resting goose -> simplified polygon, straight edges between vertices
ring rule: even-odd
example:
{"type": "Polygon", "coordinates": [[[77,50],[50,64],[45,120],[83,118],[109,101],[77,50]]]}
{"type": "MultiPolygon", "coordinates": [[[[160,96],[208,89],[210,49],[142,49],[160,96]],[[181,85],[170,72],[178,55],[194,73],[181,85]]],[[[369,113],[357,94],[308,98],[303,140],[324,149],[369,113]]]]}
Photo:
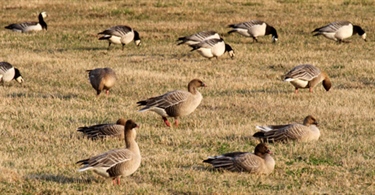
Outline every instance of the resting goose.
{"type": "Polygon", "coordinates": [[[200,42],[205,40],[212,39],[217,38],[215,39],[220,39],[220,35],[217,32],[213,31],[203,31],[192,35],[183,37],[179,37],[177,41],[181,41],[177,45],[186,44],[190,46],[190,45],[194,45],[200,43],[200,42]]]}
{"type": "Polygon", "coordinates": [[[13,31],[25,33],[26,32],[36,31],[40,31],[44,29],[47,30],[47,24],[44,20],[44,18],[46,18],[48,16],[46,12],[41,12],[38,17],[39,21],[40,22],[27,22],[15,24],[11,24],[5,27],[7,29],[9,29],[13,31]]]}
{"type": "Polygon", "coordinates": [[[223,39],[221,38],[219,39],[215,38],[213,39],[208,39],[200,42],[200,43],[192,45],[189,46],[193,48],[191,51],[193,51],[197,50],[199,54],[203,55],[202,56],[207,58],[210,59],[214,57],[218,58],[217,59],[226,52],[228,52],[229,56],[232,58],[235,56],[234,52],[231,46],[225,43],[223,39]]]}
{"type": "Polygon", "coordinates": [[[107,137],[118,137],[123,139],[124,137],[124,133],[125,119],[121,118],[117,120],[118,121],[114,124],[96,124],[98,125],[80,127],[76,130],[80,132],[81,132],[90,139],[104,138],[107,137]]]}
{"type": "Polygon", "coordinates": [[[290,70],[284,77],[284,81],[289,82],[294,86],[295,86],[295,93],[298,93],[298,89],[301,88],[309,88],[309,91],[312,92],[314,87],[321,82],[326,91],[329,91],[332,85],[329,77],[326,72],[321,71],[316,67],[312,65],[308,64],[302,64],[304,65],[299,65],[290,70]]]}
{"type": "Polygon", "coordinates": [[[112,43],[117,44],[122,44],[122,50],[124,50],[124,46],[132,41],[134,41],[134,42],[136,46],[140,46],[141,42],[141,40],[138,32],[131,28],[131,27],[123,25],[117,25],[119,26],[114,26],[103,31],[97,34],[100,34],[104,35],[98,39],[101,40],[108,40],[109,44],[108,46],[108,50],[109,50],[112,43]]]}
{"type": "Polygon", "coordinates": [[[102,90],[106,90],[106,92],[107,96],[109,93],[109,89],[111,89],[114,85],[117,79],[116,73],[110,68],[96,68],[98,69],[88,70],[87,71],[89,74],[89,79],[92,86],[97,92],[97,95],[101,95],[100,94],[102,90]]]}
{"type": "Polygon", "coordinates": [[[232,24],[227,27],[233,28],[232,30],[227,33],[230,34],[236,32],[244,36],[251,37],[253,38],[253,42],[258,42],[257,36],[258,37],[259,36],[272,35],[272,42],[276,42],[278,40],[278,36],[277,32],[275,28],[260,20],[252,20],[250,21],[236,24],[232,24]]]}
{"type": "Polygon", "coordinates": [[[357,34],[363,38],[366,42],[366,34],[365,32],[360,26],[354,25],[348,21],[335,21],[325,26],[318,28],[311,32],[316,34],[313,35],[316,36],[322,35],[327,38],[339,42],[344,42],[344,39],[351,37],[353,35],[357,34]]]}
{"type": "Polygon", "coordinates": [[[275,162],[272,156],[270,151],[264,143],[259,143],[255,148],[254,153],[246,152],[236,152],[223,154],[219,156],[210,157],[202,162],[208,163],[214,166],[214,168],[225,169],[230,171],[243,172],[248,172],[254,174],[269,174],[273,171],[275,166],[275,162]]]}
{"type": "Polygon", "coordinates": [[[10,63],[6,62],[0,62],[0,81],[4,87],[5,82],[8,82],[14,79],[15,80],[19,83],[22,84],[23,82],[24,81],[20,72],[19,69],[13,67],[10,63]]]}
{"type": "Polygon", "coordinates": [[[302,142],[306,142],[318,140],[320,136],[320,132],[318,128],[318,121],[312,116],[310,115],[304,118],[303,124],[294,123],[290,124],[282,125],[257,126],[256,127],[257,129],[261,130],[253,135],[253,137],[258,138],[263,142],[284,142],[290,140],[294,140],[302,142]]]}
{"type": "Polygon", "coordinates": [[[177,90],[168,92],[162,95],[154,97],[144,100],[137,102],[138,106],[145,106],[139,110],[141,112],[149,110],[155,112],[161,116],[167,126],[169,127],[171,126],[166,117],[174,117],[175,121],[175,126],[178,126],[178,119],[179,117],[188,115],[194,111],[198,107],[201,102],[203,98],[201,94],[196,88],[203,87],[207,87],[200,79],[194,79],[189,82],[188,87],[188,91],[177,90]]]}
{"type": "Polygon", "coordinates": [[[134,128],[138,127],[136,123],[131,120],[126,121],[124,133],[125,135],[125,148],[116,149],[82,160],[78,161],[77,164],[83,165],[78,171],[80,172],[93,169],[94,172],[104,177],[111,178],[114,184],[120,184],[120,176],[128,176],[132,174],[140,167],[141,161],[141,156],[139,148],[137,143],[135,140],[136,136],[136,132],[134,128]]]}

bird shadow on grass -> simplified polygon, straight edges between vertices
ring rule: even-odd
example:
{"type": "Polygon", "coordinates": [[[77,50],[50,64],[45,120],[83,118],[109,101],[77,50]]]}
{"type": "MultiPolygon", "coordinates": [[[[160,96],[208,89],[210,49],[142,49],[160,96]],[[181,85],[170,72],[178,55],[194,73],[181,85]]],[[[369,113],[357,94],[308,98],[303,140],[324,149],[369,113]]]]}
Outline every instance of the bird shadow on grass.
{"type": "Polygon", "coordinates": [[[75,94],[65,94],[67,95],[59,94],[52,94],[32,93],[11,93],[13,94],[9,94],[8,97],[15,98],[36,98],[53,99],[63,99],[67,100],[69,99],[75,98],[79,97],[75,94]]]}
{"type": "Polygon", "coordinates": [[[86,183],[84,184],[98,183],[98,181],[97,180],[93,178],[89,178],[85,179],[68,177],[63,175],[44,174],[31,174],[29,175],[28,175],[24,178],[31,180],[35,180],[48,181],[62,184],[73,183],[86,183]]]}

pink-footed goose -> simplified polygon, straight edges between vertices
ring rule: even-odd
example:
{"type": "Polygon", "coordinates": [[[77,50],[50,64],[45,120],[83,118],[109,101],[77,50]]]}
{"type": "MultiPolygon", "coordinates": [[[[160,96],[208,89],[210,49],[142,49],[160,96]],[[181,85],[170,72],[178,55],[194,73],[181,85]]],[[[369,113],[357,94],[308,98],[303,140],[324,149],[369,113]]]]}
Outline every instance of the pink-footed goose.
{"type": "Polygon", "coordinates": [[[262,131],[256,132],[256,133],[252,136],[259,139],[263,142],[285,142],[291,140],[299,141],[302,142],[306,142],[318,140],[320,136],[320,131],[318,128],[318,122],[313,116],[309,115],[304,119],[303,124],[295,123],[283,125],[256,126],[256,128],[262,131]]]}
{"type": "Polygon", "coordinates": [[[126,122],[124,118],[119,118],[115,124],[100,124],[89,126],[79,127],[76,131],[82,132],[86,137],[90,139],[94,139],[110,137],[117,137],[121,139],[125,138],[124,137],[124,127],[126,122]]]}
{"type": "Polygon", "coordinates": [[[136,136],[136,132],[134,128],[139,127],[135,122],[131,120],[127,120],[125,126],[124,130],[125,138],[125,148],[116,149],[82,160],[78,161],[77,164],[84,165],[77,171],[82,172],[80,171],[92,170],[96,173],[104,177],[111,178],[115,186],[120,184],[120,176],[128,176],[132,174],[140,167],[141,161],[141,156],[139,148],[137,143],[135,140],[136,136]]]}
{"type": "Polygon", "coordinates": [[[109,89],[111,89],[114,85],[116,83],[117,77],[115,71],[110,68],[98,68],[91,70],[87,70],[87,71],[89,74],[89,79],[92,86],[97,92],[97,95],[100,95],[101,91],[105,90],[107,95],[109,94],[109,89]]]}
{"type": "Polygon", "coordinates": [[[264,143],[259,143],[255,148],[254,153],[246,152],[236,152],[223,154],[219,156],[210,157],[202,162],[208,163],[219,169],[225,169],[231,171],[243,172],[247,172],[255,174],[269,174],[273,171],[275,166],[275,162],[272,156],[270,151],[264,143]]]}
{"type": "Polygon", "coordinates": [[[321,82],[326,91],[329,91],[332,85],[332,84],[329,77],[326,72],[322,71],[316,67],[312,65],[308,64],[303,64],[297,66],[292,69],[287,73],[286,74],[284,78],[284,81],[289,82],[295,87],[295,92],[297,95],[299,87],[300,88],[309,88],[309,91],[312,92],[314,87],[321,82]]]}
{"type": "Polygon", "coordinates": [[[175,121],[175,126],[178,126],[178,119],[180,116],[184,116],[188,115],[194,111],[198,107],[201,102],[203,98],[201,94],[196,88],[203,87],[207,87],[200,79],[194,79],[189,82],[188,87],[188,91],[177,90],[168,92],[162,95],[154,97],[144,100],[137,102],[138,106],[145,106],[139,110],[140,112],[149,110],[155,112],[160,115],[163,119],[166,125],[169,127],[171,126],[166,117],[174,117],[175,121]]]}

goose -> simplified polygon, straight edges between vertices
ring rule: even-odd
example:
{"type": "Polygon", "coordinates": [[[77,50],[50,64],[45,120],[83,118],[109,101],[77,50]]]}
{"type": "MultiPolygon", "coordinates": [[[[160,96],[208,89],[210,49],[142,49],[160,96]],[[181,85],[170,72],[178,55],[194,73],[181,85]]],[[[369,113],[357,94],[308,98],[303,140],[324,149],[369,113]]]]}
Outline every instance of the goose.
{"type": "Polygon", "coordinates": [[[177,41],[180,41],[177,45],[185,44],[190,45],[194,45],[199,43],[202,41],[210,39],[220,39],[220,36],[217,32],[213,31],[203,31],[192,35],[183,37],[179,37],[177,41]]]}
{"type": "Polygon", "coordinates": [[[102,35],[100,34],[104,35],[98,39],[101,40],[108,40],[109,44],[108,46],[108,50],[109,50],[112,43],[117,44],[122,44],[122,50],[124,50],[124,46],[132,41],[134,41],[134,42],[136,46],[140,46],[141,44],[141,40],[138,32],[131,28],[131,27],[124,25],[117,25],[119,26],[114,26],[103,31],[97,34],[102,35]]]}
{"type": "Polygon", "coordinates": [[[107,137],[118,137],[122,139],[124,138],[124,127],[126,122],[124,118],[119,118],[115,124],[100,124],[89,126],[80,127],[76,130],[80,132],[81,132],[85,135],[90,139],[104,138],[107,137]]]}
{"type": "Polygon", "coordinates": [[[136,136],[136,132],[135,128],[139,126],[132,120],[127,120],[125,126],[124,132],[125,136],[125,148],[115,149],[106,152],[86,159],[81,160],[76,163],[82,166],[78,171],[80,172],[84,171],[91,170],[103,177],[112,178],[113,184],[116,185],[120,185],[120,177],[122,176],[126,177],[132,174],[140,167],[141,161],[141,156],[139,148],[137,143],[135,140],[136,136]]]}
{"type": "Polygon", "coordinates": [[[312,92],[314,87],[321,82],[326,91],[329,91],[332,85],[329,77],[326,72],[322,71],[316,67],[310,64],[303,64],[297,66],[292,69],[287,73],[286,74],[284,78],[284,81],[289,82],[294,86],[295,86],[295,92],[297,95],[299,87],[300,88],[309,88],[309,91],[312,92]]]}
{"type": "Polygon", "coordinates": [[[44,18],[46,18],[48,16],[46,12],[41,12],[38,17],[39,21],[40,22],[26,22],[15,24],[11,24],[5,27],[7,29],[9,29],[13,31],[25,33],[26,32],[36,31],[40,31],[44,29],[47,30],[47,24],[44,20],[44,18]]]}
{"type": "Polygon", "coordinates": [[[193,51],[197,50],[200,55],[209,59],[216,57],[216,59],[222,55],[226,52],[228,52],[229,55],[232,59],[235,55],[234,52],[232,48],[229,44],[226,44],[222,38],[219,39],[215,38],[214,39],[210,39],[202,41],[200,43],[192,45],[189,46],[193,48],[192,49],[191,51],[193,51]]]}
{"type": "Polygon", "coordinates": [[[322,35],[327,38],[338,42],[340,43],[345,41],[343,40],[350,37],[353,35],[357,34],[363,38],[365,42],[366,40],[366,34],[364,30],[359,26],[358,25],[354,25],[348,21],[335,21],[325,26],[318,28],[317,28],[311,33],[316,33],[312,36],[317,36],[322,35]]]}
{"type": "Polygon", "coordinates": [[[313,116],[309,115],[304,119],[303,124],[294,123],[283,125],[256,126],[257,129],[262,130],[256,133],[252,136],[259,139],[263,142],[285,142],[289,140],[294,140],[302,142],[306,142],[318,140],[320,136],[320,132],[318,128],[318,122],[313,116]]]}
{"type": "Polygon", "coordinates": [[[109,93],[109,89],[113,87],[117,79],[116,73],[110,68],[95,68],[97,69],[90,70],[86,70],[89,74],[89,79],[92,86],[97,92],[97,95],[101,95],[100,94],[102,90],[106,90],[106,94],[108,95],[109,93]]]}
{"type": "Polygon", "coordinates": [[[19,69],[13,67],[10,63],[6,62],[0,62],[0,81],[4,87],[5,82],[8,82],[14,79],[15,80],[19,83],[22,84],[24,81],[22,76],[19,70],[19,69]]]}
{"type": "Polygon", "coordinates": [[[273,171],[275,166],[275,162],[272,156],[270,155],[271,153],[267,146],[263,143],[259,143],[255,148],[254,153],[246,152],[235,152],[223,154],[219,156],[208,157],[207,159],[202,162],[211,164],[215,168],[238,172],[248,172],[254,174],[269,174],[273,171]]]}
{"type": "Polygon", "coordinates": [[[278,36],[277,32],[275,28],[260,20],[251,20],[251,21],[239,23],[237,24],[231,24],[227,26],[233,29],[227,33],[230,34],[236,32],[244,36],[251,37],[253,38],[253,42],[258,42],[257,36],[258,37],[259,36],[272,35],[272,42],[276,42],[278,40],[278,36]]]}
{"type": "Polygon", "coordinates": [[[194,79],[189,82],[188,87],[188,91],[177,90],[168,92],[162,95],[143,100],[137,102],[138,106],[145,106],[139,110],[141,112],[149,110],[155,112],[161,116],[165,124],[169,127],[171,126],[166,117],[174,117],[175,121],[175,126],[177,127],[179,123],[178,118],[182,116],[185,116],[190,114],[198,107],[201,102],[203,98],[201,94],[196,88],[203,87],[207,87],[200,79],[194,79]]]}

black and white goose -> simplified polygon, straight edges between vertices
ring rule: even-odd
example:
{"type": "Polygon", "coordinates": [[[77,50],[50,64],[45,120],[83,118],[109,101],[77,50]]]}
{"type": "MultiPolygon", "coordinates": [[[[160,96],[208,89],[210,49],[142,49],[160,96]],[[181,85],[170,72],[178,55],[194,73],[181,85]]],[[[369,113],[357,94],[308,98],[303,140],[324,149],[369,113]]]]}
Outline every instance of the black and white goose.
{"type": "Polygon", "coordinates": [[[230,34],[236,32],[244,36],[251,37],[253,38],[253,42],[258,42],[257,37],[259,36],[272,35],[272,41],[275,42],[278,40],[278,36],[277,32],[275,28],[260,20],[252,20],[250,21],[236,24],[232,24],[227,27],[233,28],[232,30],[227,33],[230,34]]]}
{"type": "Polygon", "coordinates": [[[185,44],[190,45],[188,46],[197,44],[200,42],[205,40],[212,39],[217,38],[215,39],[220,39],[220,35],[217,32],[213,31],[203,31],[192,35],[183,37],[179,37],[177,41],[179,41],[178,45],[185,44]]]}
{"type": "Polygon", "coordinates": [[[117,25],[119,26],[114,26],[103,31],[97,34],[102,35],[104,35],[98,39],[101,40],[108,40],[109,42],[108,48],[109,50],[112,43],[117,44],[122,44],[122,50],[124,50],[124,46],[132,41],[134,41],[135,45],[140,46],[141,42],[140,38],[139,33],[130,27],[125,25],[117,25]]]}
{"type": "Polygon", "coordinates": [[[211,39],[205,40],[197,44],[191,45],[189,46],[193,48],[191,51],[193,51],[197,50],[199,54],[203,55],[202,56],[207,58],[210,59],[214,57],[218,58],[226,52],[228,52],[229,56],[232,58],[235,56],[234,51],[230,45],[225,43],[223,39],[221,37],[220,39],[214,38],[215,39],[211,39]]]}
{"type": "Polygon", "coordinates": [[[334,40],[338,42],[344,42],[344,39],[351,37],[353,35],[357,34],[363,38],[366,42],[366,34],[364,30],[359,26],[358,25],[354,25],[348,21],[335,21],[325,26],[318,28],[311,32],[316,34],[313,35],[316,36],[322,35],[327,38],[330,39],[334,40]]]}
{"type": "Polygon", "coordinates": [[[25,33],[26,32],[36,31],[40,31],[44,29],[47,30],[47,24],[44,20],[44,18],[46,18],[48,16],[46,12],[41,12],[38,17],[39,21],[40,22],[27,22],[11,24],[5,27],[7,29],[9,29],[13,31],[25,33]]]}
{"type": "Polygon", "coordinates": [[[14,79],[15,80],[19,83],[22,84],[23,80],[24,81],[20,72],[18,69],[13,67],[10,63],[6,62],[0,62],[0,82],[1,82],[3,86],[5,82],[8,82],[14,79]]]}

